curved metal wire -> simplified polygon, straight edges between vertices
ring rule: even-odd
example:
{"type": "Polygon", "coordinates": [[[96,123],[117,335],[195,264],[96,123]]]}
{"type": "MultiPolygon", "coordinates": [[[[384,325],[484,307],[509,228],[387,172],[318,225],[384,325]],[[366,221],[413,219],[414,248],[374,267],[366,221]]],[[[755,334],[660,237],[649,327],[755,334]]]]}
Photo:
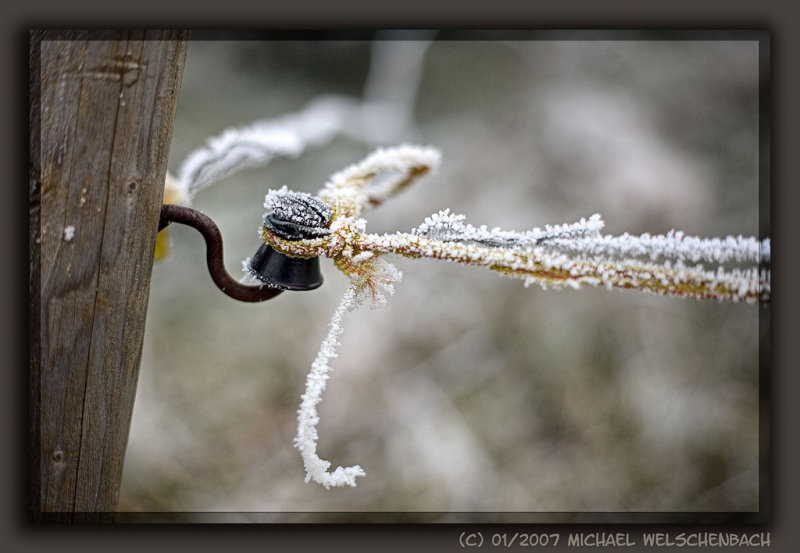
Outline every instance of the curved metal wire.
{"type": "Polygon", "coordinates": [[[212,219],[197,210],[173,204],[166,204],[162,206],[159,224],[159,231],[173,222],[187,225],[199,231],[205,239],[207,250],[206,258],[210,275],[215,284],[228,296],[243,302],[259,302],[269,300],[280,294],[283,290],[267,286],[253,286],[243,285],[230,276],[224,266],[222,237],[219,229],[212,219]]]}

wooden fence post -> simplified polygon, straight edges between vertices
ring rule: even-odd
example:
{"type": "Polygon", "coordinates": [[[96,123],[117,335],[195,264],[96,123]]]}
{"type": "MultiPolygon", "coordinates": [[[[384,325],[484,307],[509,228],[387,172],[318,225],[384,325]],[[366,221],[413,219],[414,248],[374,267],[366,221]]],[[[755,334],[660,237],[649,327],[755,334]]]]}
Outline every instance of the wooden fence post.
{"type": "Polygon", "coordinates": [[[73,513],[112,513],[116,508],[139,368],[154,249],[174,115],[186,53],[188,31],[126,31],[69,33],[59,31],[31,33],[30,283],[30,461],[32,474],[31,509],[34,520],[48,520],[46,513],[70,513],[60,520],[79,520],[85,517],[73,513]]]}

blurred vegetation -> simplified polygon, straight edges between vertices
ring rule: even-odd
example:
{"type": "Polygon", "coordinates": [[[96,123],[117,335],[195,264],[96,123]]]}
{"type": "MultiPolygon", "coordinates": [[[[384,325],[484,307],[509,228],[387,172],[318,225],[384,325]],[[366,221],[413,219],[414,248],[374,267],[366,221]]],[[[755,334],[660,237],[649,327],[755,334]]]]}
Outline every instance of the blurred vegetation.
{"type": "MultiPolygon", "coordinates": [[[[313,292],[287,293],[257,306],[235,302],[214,288],[205,268],[202,238],[189,228],[172,228],[173,258],[154,267],[144,352],[119,506],[121,511],[270,512],[276,521],[338,520],[323,513],[440,513],[391,516],[391,520],[457,520],[460,512],[488,513],[756,511],[759,504],[759,307],[675,299],[600,289],[547,291],[476,268],[393,258],[405,276],[386,308],[349,313],[339,358],[320,409],[320,455],[338,465],[359,464],[368,472],[355,488],[329,490],[304,482],[302,462],[292,443],[305,376],[346,283],[330,262],[322,261],[326,284],[313,292]]],[[[699,236],[758,235],[758,44],[744,41],[581,41],[436,40],[427,52],[415,113],[419,142],[441,148],[444,166],[436,176],[367,214],[370,232],[410,230],[430,214],[447,207],[473,223],[519,230],[603,214],[607,234],[682,231],[699,236]]],[[[226,128],[295,111],[321,93],[361,94],[369,67],[369,41],[222,41],[191,42],[173,134],[170,169],[175,172],[186,154],[226,128]]],[[[340,138],[295,160],[277,159],[264,168],[245,171],[199,194],[192,205],[216,220],[224,235],[226,264],[233,275],[258,246],[263,197],[269,187],[316,192],[332,173],[364,157],[374,146],[340,138]]]]}

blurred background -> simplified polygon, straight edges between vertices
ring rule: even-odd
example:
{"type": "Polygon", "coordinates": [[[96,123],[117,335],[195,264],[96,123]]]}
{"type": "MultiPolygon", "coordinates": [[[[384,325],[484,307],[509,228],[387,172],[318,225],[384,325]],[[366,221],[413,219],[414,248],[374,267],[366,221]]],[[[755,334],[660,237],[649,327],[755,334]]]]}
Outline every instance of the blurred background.
{"type": "MultiPolygon", "coordinates": [[[[360,464],[367,473],[354,488],[327,489],[305,481],[302,461],[292,442],[304,380],[347,282],[328,259],[321,262],[326,284],[313,292],[289,292],[262,304],[242,304],[220,293],[207,274],[203,238],[191,228],[171,226],[172,256],[154,267],[142,363],[118,510],[142,512],[237,512],[239,519],[300,521],[357,520],[444,520],[494,520],[503,513],[532,513],[523,520],[549,521],[547,513],[678,512],[745,512],[759,507],[759,307],[658,297],[639,292],[598,289],[543,290],[480,268],[391,257],[405,277],[381,310],[360,309],[345,316],[342,345],[320,408],[319,455],[337,465],[360,464]]],[[[316,194],[331,174],[363,158],[377,146],[411,142],[438,147],[444,156],[439,173],[366,214],[369,232],[409,231],[440,208],[462,213],[471,224],[522,230],[602,214],[607,234],[664,233],[674,228],[698,236],[759,235],[758,132],[758,42],[741,40],[580,40],[574,36],[505,40],[490,35],[380,35],[377,40],[223,40],[196,34],[189,47],[170,153],[170,172],[177,173],[185,156],[225,129],[296,112],[322,94],[376,100],[391,96],[409,109],[403,124],[374,117],[360,134],[340,134],[295,159],[277,158],[264,167],[245,170],[197,193],[191,205],[213,218],[223,232],[227,269],[238,278],[242,260],[256,252],[266,190],[283,186],[316,194]]]]}

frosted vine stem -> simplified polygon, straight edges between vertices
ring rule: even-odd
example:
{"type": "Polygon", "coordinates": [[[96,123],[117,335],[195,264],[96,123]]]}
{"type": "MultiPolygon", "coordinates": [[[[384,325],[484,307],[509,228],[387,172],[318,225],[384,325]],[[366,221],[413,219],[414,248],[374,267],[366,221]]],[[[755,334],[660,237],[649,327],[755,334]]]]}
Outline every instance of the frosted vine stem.
{"type": "MultiPolygon", "coordinates": [[[[355,478],[366,474],[360,466],[340,467],[328,473],[331,463],[317,456],[317,408],[331,372],[330,361],[335,356],[345,313],[370,299],[373,308],[383,305],[403,275],[381,256],[391,253],[414,258],[431,258],[484,267],[510,277],[522,279],[526,286],[535,282],[544,288],[588,285],[637,290],[650,293],[698,299],[754,303],[770,301],[770,241],[741,237],[701,239],[673,231],[664,235],[602,236],[603,221],[598,214],[574,223],[556,225],[519,232],[466,224],[465,217],[445,210],[433,214],[413,231],[379,235],[366,233],[366,222],[361,211],[380,204],[419,178],[433,174],[440,162],[440,153],[434,148],[405,145],[376,151],[363,160],[333,175],[319,193],[319,200],[331,210],[324,227],[319,227],[312,238],[288,241],[263,224],[260,236],[275,250],[291,257],[328,256],[352,281],[330,321],[330,329],[310,370],[298,415],[298,431],[294,444],[301,452],[308,481],[313,480],[326,487],[356,485],[355,478]],[[692,264],[700,261],[717,265],[715,270],[692,264]]],[[[268,211],[277,211],[308,226],[322,219],[309,211],[309,195],[290,191],[285,187],[267,192],[264,204],[268,211]]]]}

